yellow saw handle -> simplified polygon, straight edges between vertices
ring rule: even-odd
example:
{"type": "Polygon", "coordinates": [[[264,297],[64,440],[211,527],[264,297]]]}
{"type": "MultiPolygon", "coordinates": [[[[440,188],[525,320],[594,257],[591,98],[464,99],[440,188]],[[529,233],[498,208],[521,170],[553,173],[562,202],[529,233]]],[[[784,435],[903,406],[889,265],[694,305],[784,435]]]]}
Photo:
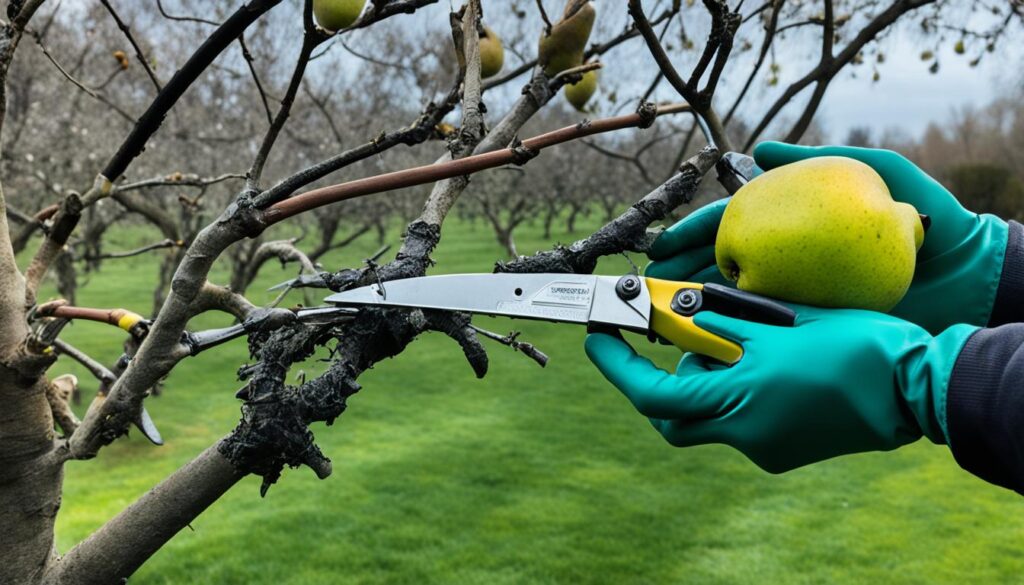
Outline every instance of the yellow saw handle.
{"type": "Polygon", "coordinates": [[[709,310],[732,317],[781,326],[793,326],[796,314],[786,306],[761,296],[719,285],[684,282],[645,278],[651,301],[650,327],[653,332],[669,341],[679,349],[704,355],[730,365],[739,361],[744,353],[739,344],[698,327],[694,322],[693,315],[702,310],[709,310]]]}

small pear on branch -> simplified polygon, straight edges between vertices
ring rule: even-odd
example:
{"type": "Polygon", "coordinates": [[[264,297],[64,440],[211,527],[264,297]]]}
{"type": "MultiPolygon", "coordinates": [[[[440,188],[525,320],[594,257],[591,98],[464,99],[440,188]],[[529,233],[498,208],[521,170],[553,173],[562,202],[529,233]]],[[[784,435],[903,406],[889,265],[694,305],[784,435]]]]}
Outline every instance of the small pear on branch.
{"type": "Polygon", "coordinates": [[[493,76],[500,72],[503,66],[504,58],[504,51],[501,38],[489,27],[483,25],[483,31],[480,35],[479,40],[479,47],[481,63],[481,78],[488,78],[493,76]]]}
{"type": "Polygon", "coordinates": [[[312,10],[317,23],[322,28],[332,33],[346,28],[355,22],[361,14],[366,4],[366,0],[313,0],[312,10]]]}
{"type": "Polygon", "coordinates": [[[598,70],[594,69],[586,72],[582,74],[582,78],[577,83],[566,84],[564,88],[564,95],[568,102],[578,111],[584,112],[586,104],[596,92],[598,85],[598,70]]]}
{"type": "Polygon", "coordinates": [[[562,20],[551,27],[550,33],[543,36],[540,40],[538,52],[538,59],[546,75],[553,76],[565,70],[582,64],[585,49],[591,33],[596,16],[596,10],[592,2],[584,0],[568,0],[562,20]]]}

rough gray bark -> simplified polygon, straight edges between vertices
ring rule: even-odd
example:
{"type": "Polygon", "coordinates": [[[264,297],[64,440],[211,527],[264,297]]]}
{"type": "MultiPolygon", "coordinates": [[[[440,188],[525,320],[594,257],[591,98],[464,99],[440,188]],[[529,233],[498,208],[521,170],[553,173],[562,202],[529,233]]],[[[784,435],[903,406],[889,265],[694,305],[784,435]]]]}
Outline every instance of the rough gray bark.
{"type": "Polygon", "coordinates": [[[104,530],[97,532],[76,546],[49,567],[42,582],[47,585],[106,585],[125,581],[147,559],[168,540],[214,502],[243,477],[230,463],[221,456],[215,444],[156,486],[106,524],[104,530]]]}
{"type": "MultiPolygon", "coordinates": [[[[34,354],[26,345],[29,331],[23,316],[26,282],[15,261],[2,186],[0,186],[0,284],[0,366],[0,469],[0,516],[4,520],[0,534],[0,583],[16,583],[38,578],[44,568],[56,555],[53,538],[54,519],[59,508],[63,474],[61,466],[53,462],[54,424],[47,398],[48,382],[40,375],[56,358],[34,354]]],[[[16,49],[30,19],[42,4],[42,0],[29,0],[8,6],[9,22],[0,27],[0,130],[5,122],[7,102],[7,76],[16,49]]]]}
{"type": "Polygon", "coordinates": [[[52,459],[53,441],[53,421],[46,395],[47,380],[38,377],[33,383],[27,383],[6,364],[0,366],[0,401],[5,405],[0,413],[0,515],[3,519],[3,528],[0,532],[0,579],[2,583],[31,583],[37,581],[45,568],[58,554],[54,546],[54,523],[61,499],[63,468],[52,459]]]}

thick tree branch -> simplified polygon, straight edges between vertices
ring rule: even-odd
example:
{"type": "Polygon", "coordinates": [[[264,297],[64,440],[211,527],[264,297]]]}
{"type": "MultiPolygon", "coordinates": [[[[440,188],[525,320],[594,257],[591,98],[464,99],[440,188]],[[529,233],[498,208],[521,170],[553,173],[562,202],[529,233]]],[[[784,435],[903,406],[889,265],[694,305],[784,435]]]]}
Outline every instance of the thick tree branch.
{"type": "Polygon", "coordinates": [[[243,477],[218,451],[218,444],[208,448],[197,457],[156,486],[86,539],[73,548],[50,568],[43,583],[49,585],[105,585],[124,581],[158,549],[211,505],[243,477]]]}
{"type": "Polygon", "coordinates": [[[191,308],[191,317],[212,310],[217,310],[231,315],[242,321],[258,308],[242,294],[224,286],[215,285],[209,282],[205,282],[191,308]]]}

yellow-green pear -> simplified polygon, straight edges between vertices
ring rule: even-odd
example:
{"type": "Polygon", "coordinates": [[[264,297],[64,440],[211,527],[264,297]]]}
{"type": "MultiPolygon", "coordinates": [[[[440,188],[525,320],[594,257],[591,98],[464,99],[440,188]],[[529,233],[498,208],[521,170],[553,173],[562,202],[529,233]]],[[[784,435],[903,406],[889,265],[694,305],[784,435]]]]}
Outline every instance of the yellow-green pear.
{"type": "Polygon", "coordinates": [[[367,0],[313,0],[312,10],[318,25],[329,32],[334,32],[346,28],[355,22],[362,12],[367,0]]]}
{"type": "Polygon", "coordinates": [[[578,111],[583,112],[586,104],[597,90],[598,80],[598,70],[591,70],[583,74],[581,80],[573,84],[567,84],[564,89],[564,94],[568,102],[578,111]]]}
{"type": "Polygon", "coordinates": [[[591,1],[569,0],[566,5],[566,10],[562,20],[552,26],[550,34],[542,36],[539,44],[538,57],[539,63],[544,66],[544,73],[550,77],[565,70],[582,64],[583,56],[596,16],[596,9],[591,1]]]}
{"type": "Polygon", "coordinates": [[[481,63],[481,78],[488,78],[493,76],[500,72],[503,66],[504,58],[504,51],[501,39],[493,30],[485,25],[479,39],[479,48],[481,63]]]}
{"type": "Polygon", "coordinates": [[[916,253],[924,239],[924,225],[914,206],[894,201],[881,177],[868,165],[845,157],[817,157],[775,168],[750,181],[736,193],[726,207],[716,238],[715,252],[718,269],[741,289],[792,302],[828,307],[841,307],[888,311],[900,301],[910,285],[916,265],[916,253]]]}

